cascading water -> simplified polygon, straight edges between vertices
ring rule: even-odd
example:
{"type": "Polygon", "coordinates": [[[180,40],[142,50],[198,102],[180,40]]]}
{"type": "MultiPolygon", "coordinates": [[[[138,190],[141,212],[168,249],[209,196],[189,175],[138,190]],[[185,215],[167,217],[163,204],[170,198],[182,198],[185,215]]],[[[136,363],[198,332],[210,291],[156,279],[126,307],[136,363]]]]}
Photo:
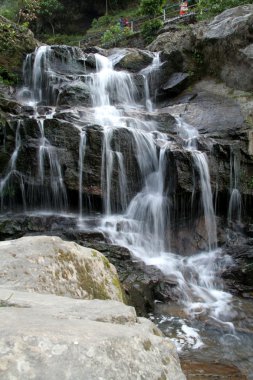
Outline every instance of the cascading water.
{"type": "Polygon", "coordinates": [[[50,211],[50,208],[60,211],[66,211],[68,202],[67,200],[67,196],[62,174],[62,170],[58,159],[56,149],[50,144],[49,140],[45,137],[44,128],[44,119],[37,119],[38,123],[41,134],[41,144],[39,148],[39,172],[38,174],[40,182],[40,186],[44,187],[44,192],[42,192],[43,196],[41,200],[41,205],[42,209],[46,206],[50,211]],[[46,190],[45,181],[45,161],[48,161],[49,165],[50,177],[50,185],[48,190],[46,190]]]}
{"type": "Polygon", "coordinates": [[[82,193],[83,179],[83,163],[85,154],[86,142],[86,132],[83,130],[81,130],[80,133],[79,153],[79,197],[79,215],[80,219],[82,218],[83,214],[83,197],[82,193]]]}
{"type": "Polygon", "coordinates": [[[200,186],[203,209],[204,209],[205,224],[207,232],[208,242],[208,246],[209,250],[217,248],[217,232],[215,216],[212,197],[212,193],[210,181],[209,169],[206,155],[197,149],[197,140],[199,135],[197,130],[180,119],[178,119],[178,130],[179,134],[184,141],[185,148],[191,152],[193,159],[200,177],[200,186]]]}
{"type": "Polygon", "coordinates": [[[228,221],[231,222],[237,222],[237,223],[241,221],[241,195],[239,189],[239,181],[240,165],[240,161],[238,157],[238,153],[232,151],[231,149],[230,158],[230,197],[228,211],[228,221]]]}
{"type": "MultiPolygon", "coordinates": [[[[20,131],[23,123],[17,123],[15,147],[4,176],[1,180],[0,187],[2,210],[6,208],[5,195],[10,180],[13,176],[18,178],[21,194],[23,210],[37,209],[58,212],[69,211],[69,201],[65,185],[67,168],[63,168],[61,148],[46,128],[48,120],[59,121],[63,112],[60,106],[57,110],[57,105],[64,81],[68,83],[79,78],[90,89],[90,98],[88,103],[78,109],[73,106],[72,114],[73,140],[76,165],[71,175],[76,174],[78,185],[76,191],[77,226],[85,229],[85,220],[88,216],[84,206],[84,194],[87,187],[86,161],[91,149],[90,141],[94,142],[90,129],[95,126],[101,135],[101,145],[97,145],[101,151],[101,159],[99,170],[104,213],[100,217],[97,228],[108,236],[112,243],[126,247],[139,259],[149,265],[154,265],[160,269],[169,281],[176,285],[178,301],[186,315],[200,320],[206,318],[214,320],[220,325],[227,324],[231,332],[232,296],[224,291],[220,273],[223,269],[231,264],[231,259],[217,248],[217,233],[207,156],[198,149],[198,132],[191,126],[177,118],[177,138],[172,138],[166,133],[159,132],[159,124],[155,117],[158,113],[152,103],[153,95],[150,91],[150,83],[153,75],[160,66],[159,54],[155,54],[151,65],[139,73],[144,77],[145,105],[139,94],[132,75],[126,72],[114,70],[114,66],[125,51],[115,52],[109,58],[95,53],[96,72],[86,72],[82,52],[74,49],[71,54],[69,49],[59,65],[64,67],[65,78],[57,69],[54,61],[59,53],[55,47],[40,47],[35,54],[27,57],[24,67],[26,78],[24,89],[19,93],[24,105],[33,105],[35,112],[30,118],[39,130],[37,138],[39,142],[35,147],[38,165],[36,174],[32,176],[17,170],[17,165],[23,145],[20,131]],[[182,152],[186,152],[191,158],[194,180],[193,195],[199,194],[200,201],[199,215],[203,216],[207,250],[191,256],[182,256],[172,251],[173,243],[171,213],[173,202],[169,187],[171,175],[170,156],[176,139],[182,152]],[[129,167],[133,160],[135,167],[135,185],[133,190],[133,180],[129,176],[129,167]],[[68,59],[72,62],[76,71],[75,76],[67,66],[68,59]],[[72,53],[77,55],[77,63],[73,63],[72,53]],[[44,108],[42,115],[40,107],[44,108]],[[78,136],[75,141],[74,134],[78,136]]],[[[233,207],[234,201],[233,190],[238,190],[238,165],[234,158],[231,162],[231,210],[228,219],[239,218],[234,216],[233,207]]],[[[70,127],[69,121],[60,125],[62,129],[70,127]]],[[[35,140],[34,134],[31,139],[33,144],[35,140]]],[[[100,187],[95,192],[100,195],[100,187]]],[[[95,211],[92,203],[91,211],[95,211]]]]}
{"type": "Polygon", "coordinates": [[[154,111],[153,110],[153,105],[152,101],[150,97],[150,85],[152,82],[153,76],[155,75],[156,71],[158,71],[161,65],[159,52],[155,53],[154,54],[154,55],[152,63],[150,66],[148,66],[140,71],[140,74],[143,75],[144,81],[144,87],[145,101],[146,109],[150,112],[154,111]]]}
{"type": "MultiPolygon", "coordinates": [[[[206,156],[196,148],[197,132],[194,128],[178,120],[179,135],[182,139],[184,148],[190,151],[198,173],[209,251],[189,258],[184,258],[169,251],[170,245],[170,199],[166,193],[164,181],[167,163],[166,150],[170,150],[170,142],[165,135],[157,133],[155,123],[145,126],[145,122],[135,119],[134,127],[129,118],[124,115],[131,105],[132,109],[140,110],[140,106],[134,101],[135,88],[128,74],[114,71],[113,66],[109,59],[97,55],[97,72],[92,79],[93,103],[95,110],[95,120],[104,126],[104,135],[102,175],[104,186],[106,215],[101,226],[102,230],[108,234],[114,243],[127,247],[138,257],[148,264],[156,265],[169,277],[176,279],[182,300],[188,312],[194,315],[201,313],[210,313],[213,317],[224,319],[229,312],[230,295],[222,291],[222,282],[217,280],[216,274],[222,266],[226,266],[230,261],[228,257],[222,256],[220,250],[215,250],[217,242],[215,216],[212,201],[212,196],[208,166],[206,156]],[[114,131],[119,128],[127,128],[131,134],[135,143],[134,151],[141,175],[142,188],[130,201],[124,214],[113,214],[111,195],[111,185],[114,162],[120,153],[112,149],[112,142],[114,131]]],[[[153,66],[156,70],[157,65],[152,64],[145,72],[151,74],[153,66]]],[[[125,171],[125,164],[122,158],[120,170],[125,171]]]]}
{"type": "Polygon", "coordinates": [[[7,167],[5,176],[0,180],[0,188],[1,206],[1,210],[4,211],[5,207],[5,198],[8,198],[11,194],[11,193],[15,191],[13,183],[19,182],[18,183],[21,192],[23,208],[24,212],[26,209],[26,202],[24,185],[23,176],[21,172],[17,170],[16,165],[19,152],[21,145],[21,141],[20,130],[22,126],[21,120],[17,120],[17,125],[15,137],[15,148],[12,154],[7,167]]]}

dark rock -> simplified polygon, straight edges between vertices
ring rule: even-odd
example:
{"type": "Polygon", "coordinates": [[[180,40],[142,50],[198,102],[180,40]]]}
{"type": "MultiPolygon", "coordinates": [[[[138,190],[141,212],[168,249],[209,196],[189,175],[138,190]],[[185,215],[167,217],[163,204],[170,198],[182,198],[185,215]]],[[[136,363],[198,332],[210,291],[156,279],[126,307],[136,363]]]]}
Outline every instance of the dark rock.
{"type": "Polygon", "coordinates": [[[138,72],[147,66],[152,62],[152,56],[149,52],[135,49],[127,49],[126,51],[126,55],[124,55],[122,59],[115,65],[115,69],[116,68],[127,70],[131,72],[138,72]]]}
{"type": "Polygon", "coordinates": [[[162,90],[170,94],[176,95],[182,91],[186,88],[188,82],[189,74],[185,73],[173,73],[170,77],[168,81],[162,86],[162,90]]]}
{"type": "Polygon", "coordinates": [[[90,92],[89,88],[86,84],[79,80],[75,80],[70,83],[68,83],[61,87],[58,97],[57,102],[58,105],[73,105],[77,106],[79,105],[86,106],[90,104],[91,103],[90,98],[90,92]]]}

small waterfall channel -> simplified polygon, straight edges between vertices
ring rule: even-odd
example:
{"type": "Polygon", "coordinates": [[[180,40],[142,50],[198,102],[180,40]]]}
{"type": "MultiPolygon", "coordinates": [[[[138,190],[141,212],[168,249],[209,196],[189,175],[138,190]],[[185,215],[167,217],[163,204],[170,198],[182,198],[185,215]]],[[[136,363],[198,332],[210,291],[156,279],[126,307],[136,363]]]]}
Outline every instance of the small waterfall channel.
{"type": "MultiPolygon", "coordinates": [[[[125,71],[116,70],[115,66],[126,53],[122,50],[106,57],[96,53],[92,58],[92,70],[87,62],[88,58],[79,48],[66,48],[57,66],[54,60],[62,51],[55,48],[42,46],[26,58],[24,66],[24,86],[18,96],[24,106],[31,107],[34,111],[25,121],[17,120],[16,127],[15,147],[0,183],[0,192],[2,213],[10,211],[11,207],[7,202],[6,193],[13,177],[20,187],[22,211],[59,212],[72,215],[66,181],[72,191],[72,175],[77,177],[78,211],[76,215],[77,226],[84,229],[91,214],[97,212],[91,197],[87,208],[84,199],[85,188],[95,188],[94,193],[101,196],[103,212],[97,218],[95,230],[101,231],[110,239],[111,243],[128,248],[137,260],[160,269],[176,289],[175,294],[185,317],[177,319],[185,338],[193,337],[194,343],[192,347],[197,349],[204,345],[198,334],[198,324],[191,324],[190,320],[212,319],[219,326],[226,326],[229,335],[234,337],[232,295],[225,291],[220,273],[232,264],[231,258],[217,247],[217,231],[207,154],[198,149],[198,131],[179,118],[175,119],[176,136],[161,129],[157,117],[159,113],[152,102],[149,84],[152,76],[160,67],[159,54],[154,54],[152,63],[138,73],[143,78],[142,95],[133,75],[125,71]],[[204,220],[205,249],[195,254],[182,255],[175,250],[173,244],[173,216],[174,198],[170,187],[174,173],[170,162],[176,143],[191,162],[194,181],[191,200],[195,202],[194,194],[199,193],[198,213],[204,220]],[[30,122],[34,123],[38,143],[33,158],[37,169],[35,174],[29,169],[26,173],[20,163],[25,133],[30,122]],[[75,166],[69,175],[66,160],[71,158],[69,153],[64,152],[56,138],[52,138],[50,122],[60,123],[62,130],[72,128],[71,144],[74,145],[75,166]],[[78,82],[79,89],[89,92],[88,103],[63,107],[60,102],[66,88],[78,82]],[[95,176],[91,169],[87,170],[87,157],[93,157],[95,166],[97,157],[92,150],[92,141],[97,149],[101,149],[99,178],[101,189],[89,183],[87,179],[95,176]],[[98,140],[92,140],[96,134],[101,135],[101,145],[96,145],[98,140]]],[[[228,219],[234,218],[234,201],[239,202],[237,194],[237,163],[232,157],[233,175],[231,182],[231,196],[228,219]]],[[[164,317],[159,323],[171,322],[170,317],[164,317]]],[[[180,338],[173,337],[180,347],[180,338]]],[[[194,210],[193,203],[189,209],[194,210]]]]}

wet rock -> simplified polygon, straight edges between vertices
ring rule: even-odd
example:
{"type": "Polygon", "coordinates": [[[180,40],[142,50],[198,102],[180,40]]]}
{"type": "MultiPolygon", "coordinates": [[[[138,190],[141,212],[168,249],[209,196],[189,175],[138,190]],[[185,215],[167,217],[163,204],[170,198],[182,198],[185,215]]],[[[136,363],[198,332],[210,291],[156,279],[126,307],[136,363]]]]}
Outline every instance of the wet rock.
{"type": "Polygon", "coordinates": [[[201,377],[201,380],[225,380],[229,379],[234,380],[247,380],[247,378],[238,368],[233,365],[226,364],[220,363],[209,363],[184,359],[182,359],[181,362],[183,371],[189,380],[199,380],[201,377]]]}
{"type": "Polygon", "coordinates": [[[186,88],[188,82],[189,74],[185,73],[176,73],[172,74],[168,81],[162,86],[162,90],[169,94],[176,95],[182,91],[186,88]]]}
{"type": "Polygon", "coordinates": [[[60,91],[57,100],[57,104],[60,105],[72,105],[76,106],[80,105],[85,106],[90,105],[90,90],[88,86],[83,82],[79,80],[76,80],[63,86],[60,91]]]}

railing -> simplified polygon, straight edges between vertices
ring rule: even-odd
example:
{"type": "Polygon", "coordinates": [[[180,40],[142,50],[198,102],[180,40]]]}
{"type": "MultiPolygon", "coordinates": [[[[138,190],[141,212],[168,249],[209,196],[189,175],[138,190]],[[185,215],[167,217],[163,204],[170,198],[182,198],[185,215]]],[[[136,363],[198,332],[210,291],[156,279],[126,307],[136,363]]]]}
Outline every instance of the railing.
{"type": "MultiPolygon", "coordinates": [[[[182,19],[185,17],[179,15],[180,6],[178,5],[171,5],[173,6],[168,6],[163,9],[163,14],[153,18],[152,20],[160,19],[165,24],[169,19],[178,17],[178,18],[182,19]]],[[[87,34],[83,39],[78,41],[77,45],[82,46],[80,45],[89,44],[93,44],[93,42],[98,42],[108,28],[108,27],[103,30],[99,32],[87,34]]],[[[141,31],[141,27],[145,21],[150,20],[150,18],[146,16],[145,16],[130,20],[130,27],[133,33],[137,33],[141,31]]],[[[197,5],[190,5],[192,6],[188,6],[189,13],[184,16],[187,16],[190,12],[190,11],[197,7],[195,6],[197,5]]]]}

